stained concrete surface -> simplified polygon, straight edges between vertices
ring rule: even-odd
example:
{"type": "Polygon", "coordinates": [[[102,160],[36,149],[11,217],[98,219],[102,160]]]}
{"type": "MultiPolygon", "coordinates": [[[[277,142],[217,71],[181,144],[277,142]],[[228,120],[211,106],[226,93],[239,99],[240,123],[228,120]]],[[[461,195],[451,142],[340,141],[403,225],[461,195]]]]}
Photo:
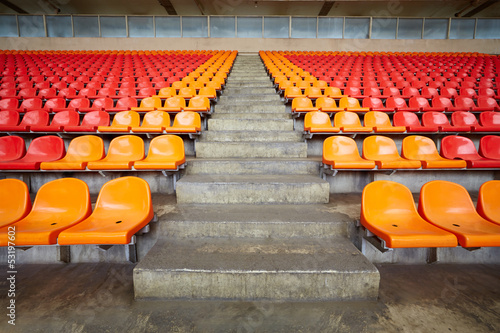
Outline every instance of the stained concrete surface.
{"type": "Polygon", "coordinates": [[[468,332],[500,332],[500,265],[379,265],[381,280],[379,300],[369,302],[279,302],[195,301],[135,301],[133,297],[132,272],[134,264],[62,264],[58,265],[18,265],[16,285],[16,327],[7,324],[6,309],[7,303],[6,266],[0,266],[2,289],[0,303],[4,313],[0,325],[0,332],[224,332],[468,332]]]}

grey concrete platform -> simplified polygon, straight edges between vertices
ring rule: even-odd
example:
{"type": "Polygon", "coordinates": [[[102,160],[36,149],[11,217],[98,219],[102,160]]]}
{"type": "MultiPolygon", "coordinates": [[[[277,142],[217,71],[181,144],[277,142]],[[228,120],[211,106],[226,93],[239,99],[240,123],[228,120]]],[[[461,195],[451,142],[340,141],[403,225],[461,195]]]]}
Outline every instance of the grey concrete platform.
{"type": "MultiPolygon", "coordinates": [[[[307,302],[233,301],[201,301],[187,300],[165,301],[135,301],[133,290],[133,264],[95,264],[19,265],[16,277],[16,327],[7,323],[6,309],[8,300],[6,292],[0,294],[0,303],[4,308],[4,317],[0,322],[0,332],[51,332],[55,333],[174,332],[180,333],[271,332],[285,333],[296,332],[308,333],[329,332],[357,333],[362,332],[500,332],[500,265],[377,265],[380,275],[380,287],[379,298],[375,301],[329,301],[307,302]]],[[[5,266],[0,266],[0,278],[2,290],[6,290],[5,266]]]]}
{"type": "Polygon", "coordinates": [[[221,131],[247,130],[248,131],[293,131],[293,119],[229,119],[208,119],[208,130],[221,131]]]}
{"type": "Polygon", "coordinates": [[[290,141],[295,142],[299,142],[302,138],[302,134],[298,132],[290,131],[253,131],[251,132],[244,130],[240,131],[207,131],[203,132],[199,141],[225,142],[248,141],[261,141],[284,142],[290,141]]]}
{"type": "Polygon", "coordinates": [[[197,157],[200,158],[307,158],[307,144],[303,142],[284,142],[280,141],[276,142],[255,141],[251,140],[248,142],[241,141],[231,142],[213,142],[197,141],[195,144],[197,157]]]}
{"type": "Polygon", "coordinates": [[[134,289],[136,298],[183,299],[278,300],[330,300],[375,299],[378,295],[379,275],[377,269],[345,238],[338,237],[329,239],[304,238],[296,239],[287,239],[257,238],[235,240],[231,238],[177,239],[161,239],[134,269],[134,289]]]}

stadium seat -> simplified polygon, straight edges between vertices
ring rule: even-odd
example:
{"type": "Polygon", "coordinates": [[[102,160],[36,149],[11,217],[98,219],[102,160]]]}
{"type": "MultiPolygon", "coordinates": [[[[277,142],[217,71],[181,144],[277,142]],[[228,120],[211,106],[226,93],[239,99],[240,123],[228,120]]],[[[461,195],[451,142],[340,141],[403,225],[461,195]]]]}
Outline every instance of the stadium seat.
{"type": "Polygon", "coordinates": [[[24,182],[16,179],[2,179],[0,182],[0,227],[4,227],[20,220],[26,216],[31,211],[31,202],[28,187],[24,182]]]}
{"type": "Polygon", "coordinates": [[[484,157],[488,159],[496,160],[500,160],[500,136],[492,135],[486,135],[481,138],[479,148],[479,154],[484,157]]]}
{"type": "Polygon", "coordinates": [[[487,127],[496,131],[500,130],[500,113],[495,112],[491,111],[480,112],[479,119],[482,126],[487,127]]]}
{"type": "Polygon", "coordinates": [[[342,111],[336,113],[334,117],[334,127],[340,128],[342,132],[347,133],[365,132],[366,133],[374,131],[372,127],[366,127],[362,126],[359,117],[357,113],[346,111],[342,111]]]}
{"type": "Polygon", "coordinates": [[[105,156],[104,144],[102,138],[92,135],[85,135],[74,138],[69,144],[67,152],[65,156],[58,160],[50,162],[42,162],[40,166],[40,170],[84,170],[86,167],[88,162],[100,160],[105,156]]]}
{"type": "Polygon", "coordinates": [[[27,152],[22,158],[10,161],[0,163],[0,170],[38,170],[41,162],[58,160],[64,156],[65,152],[64,142],[60,137],[54,136],[43,136],[34,139],[29,146],[27,152]]]}
{"type": "Polygon", "coordinates": [[[422,115],[422,122],[423,126],[430,127],[435,127],[437,126],[440,132],[471,132],[471,126],[465,125],[451,125],[446,115],[442,113],[438,112],[427,112],[422,115]]]}
{"type": "Polygon", "coordinates": [[[329,115],[323,112],[319,111],[313,111],[306,114],[304,120],[304,131],[311,133],[336,133],[340,132],[340,128],[333,127],[329,115]]]}
{"type": "Polygon", "coordinates": [[[170,127],[170,117],[168,113],[163,111],[158,110],[156,111],[152,111],[148,112],[144,115],[143,120],[141,126],[136,127],[132,127],[131,130],[134,133],[161,133],[166,129],[164,128],[170,127]]]}
{"type": "Polygon", "coordinates": [[[395,111],[399,111],[418,112],[420,108],[408,107],[404,98],[400,97],[390,97],[386,99],[386,108],[391,109],[395,111]]]}
{"type": "Polygon", "coordinates": [[[108,112],[114,112],[127,111],[137,107],[137,101],[135,98],[131,97],[124,97],[119,99],[118,99],[115,106],[106,110],[108,112]]]}
{"type": "Polygon", "coordinates": [[[432,139],[423,136],[411,135],[413,136],[408,136],[403,139],[401,155],[405,158],[411,160],[417,160],[421,162],[424,169],[433,168],[443,168],[447,169],[460,168],[466,168],[467,164],[465,161],[448,159],[441,157],[438,152],[435,144],[432,139]]]}
{"type": "Polygon", "coordinates": [[[158,110],[168,112],[176,112],[174,113],[181,112],[186,108],[186,102],[184,98],[180,96],[174,96],[166,99],[163,107],[158,108],[158,110]]]}
{"type": "Polygon", "coordinates": [[[185,163],[185,154],[183,141],[180,137],[173,135],[161,135],[151,140],[147,157],[143,160],[134,162],[134,168],[138,170],[155,170],[159,169],[164,170],[178,170],[181,165],[185,163]]]}
{"type": "Polygon", "coordinates": [[[98,161],[92,161],[87,164],[87,168],[91,170],[125,170],[130,169],[135,161],[144,159],[144,142],[140,137],[132,135],[124,135],[115,138],[110,142],[107,155],[102,159],[98,161]]]}
{"type": "Polygon", "coordinates": [[[19,125],[14,126],[10,126],[6,125],[2,126],[0,124],[0,130],[7,132],[29,132],[32,125],[33,126],[45,126],[49,124],[49,115],[47,111],[41,110],[37,110],[35,111],[29,111],[25,113],[19,125]]]}
{"type": "Polygon", "coordinates": [[[306,97],[297,97],[293,99],[291,107],[292,112],[297,113],[305,113],[313,111],[317,111],[318,109],[313,106],[311,99],[310,99],[306,97]]]}
{"type": "Polygon", "coordinates": [[[27,99],[24,99],[21,104],[18,110],[20,112],[27,112],[42,109],[43,104],[42,99],[38,98],[31,98],[27,99]]]}
{"type": "Polygon", "coordinates": [[[301,98],[303,97],[302,90],[298,87],[291,86],[286,88],[285,87],[284,96],[286,100],[288,100],[298,98],[300,97],[301,98]]]}
{"type": "Polygon", "coordinates": [[[345,111],[356,112],[366,112],[370,111],[369,108],[363,107],[361,107],[358,99],[357,98],[349,97],[342,97],[339,102],[339,108],[345,110],[345,111]]]}
{"type": "Polygon", "coordinates": [[[317,99],[316,100],[316,108],[323,112],[334,112],[343,111],[343,109],[339,109],[334,99],[330,97],[321,97],[317,99]]]}
{"type": "Polygon", "coordinates": [[[25,89],[20,89],[17,95],[17,98],[25,100],[24,99],[36,98],[37,96],[37,90],[34,88],[23,88],[25,89]]]}
{"type": "MultiPolygon", "coordinates": [[[[57,238],[60,232],[80,222],[89,216],[92,210],[88,186],[81,180],[73,178],[62,178],[50,182],[43,185],[38,191],[31,210],[27,216],[15,223],[16,233],[16,237],[15,242],[16,246],[51,245],[57,244],[57,238]]],[[[0,246],[6,246],[8,242],[7,226],[0,230],[0,246]]]]}
{"type": "Polygon", "coordinates": [[[156,96],[152,96],[154,97],[149,97],[142,99],[139,107],[132,107],[131,110],[133,111],[146,112],[153,111],[159,108],[161,108],[161,99],[156,96]]]}
{"type": "Polygon", "coordinates": [[[489,221],[500,225],[500,207],[498,204],[498,199],[500,196],[500,181],[496,180],[494,180],[483,183],[480,188],[477,203],[477,212],[484,218],[489,221]]]}
{"type": "Polygon", "coordinates": [[[173,126],[165,128],[165,133],[188,133],[195,134],[201,132],[201,118],[199,114],[195,112],[187,111],[182,111],[184,112],[177,113],[174,119],[173,126]]]}
{"type": "Polygon", "coordinates": [[[441,155],[446,158],[451,159],[461,159],[466,160],[468,168],[500,168],[500,160],[494,160],[485,158],[479,155],[474,144],[471,139],[465,137],[457,136],[447,136],[442,139],[441,144],[441,155]]]}
{"type": "Polygon", "coordinates": [[[322,158],[323,164],[329,165],[334,169],[373,169],[377,166],[375,162],[361,158],[355,141],[351,138],[343,136],[333,136],[324,140],[322,158]]]}
{"type": "Polygon", "coordinates": [[[412,194],[408,188],[401,184],[390,181],[381,180],[370,183],[363,189],[361,204],[361,217],[360,221],[363,226],[383,241],[388,248],[407,248],[430,247],[456,247],[458,243],[457,239],[454,235],[435,226],[427,222],[418,214],[412,194]]]}
{"type": "Polygon", "coordinates": [[[59,234],[58,243],[62,245],[91,244],[104,244],[108,245],[117,244],[127,244],[131,243],[131,237],[150,222],[154,216],[150,187],[145,180],[135,177],[123,177],[109,181],[104,184],[99,193],[95,207],[90,216],[74,226],[65,230],[59,234]]]}
{"type": "Polygon", "coordinates": [[[409,132],[438,132],[438,126],[422,126],[416,114],[412,112],[402,111],[398,111],[400,112],[395,112],[393,116],[393,120],[394,126],[405,126],[408,133],[409,132]]]}
{"type": "Polygon", "coordinates": [[[401,157],[398,152],[395,142],[391,139],[387,137],[373,135],[375,136],[370,136],[364,139],[363,144],[362,157],[369,160],[375,161],[375,162],[379,169],[417,169],[421,167],[421,162],[406,159],[401,157]]]}
{"type": "Polygon", "coordinates": [[[498,104],[494,98],[485,96],[479,96],[477,99],[477,107],[473,108],[473,111],[500,111],[500,108],[498,104]]]}
{"type": "Polygon", "coordinates": [[[189,101],[188,106],[184,108],[185,111],[189,111],[206,113],[210,112],[211,108],[210,101],[207,97],[199,96],[193,96],[189,101]]]}
{"type": "Polygon", "coordinates": [[[364,127],[372,127],[376,133],[402,133],[406,131],[406,126],[392,126],[389,116],[385,113],[378,111],[370,111],[365,114],[364,119],[364,127]]]}
{"type": "Polygon", "coordinates": [[[89,110],[90,106],[90,100],[86,98],[74,98],[76,99],[71,99],[66,109],[78,111],[83,110],[89,110]]]}
{"type": "Polygon", "coordinates": [[[71,110],[59,112],[54,115],[54,116],[50,125],[42,126],[44,125],[33,125],[29,127],[32,132],[63,132],[64,126],[78,126],[80,122],[80,118],[78,112],[71,110]]]}
{"type": "Polygon", "coordinates": [[[86,113],[83,118],[82,123],[79,125],[69,126],[67,125],[62,128],[66,132],[96,132],[99,126],[108,126],[110,121],[110,117],[108,113],[104,111],[91,111],[93,112],[86,113]]]}
{"type": "Polygon", "coordinates": [[[0,131],[3,131],[2,127],[7,126],[18,126],[20,117],[19,113],[13,110],[6,110],[4,111],[0,111],[0,131]]]}
{"type": "Polygon", "coordinates": [[[424,219],[440,228],[452,233],[458,238],[458,243],[463,247],[468,248],[492,246],[500,246],[500,226],[486,220],[479,215],[476,210],[467,190],[462,185],[446,181],[436,180],[424,184],[421,189],[418,210],[420,214],[424,219]]]}
{"type": "Polygon", "coordinates": [[[500,126],[485,126],[479,125],[475,115],[473,113],[464,111],[458,111],[452,113],[451,118],[453,126],[470,126],[472,132],[491,132],[500,131],[500,126]]]}
{"type": "Polygon", "coordinates": [[[182,97],[186,99],[190,99],[196,96],[196,92],[195,88],[191,87],[184,87],[180,89],[179,90],[177,96],[178,96],[182,97]]]}
{"type": "Polygon", "coordinates": [[[25,155],[26,151],[25,142],[23,138],[18,136],[2,136],[0,139],[0,162],[14,161],[20,159],[25,155]]]}
{"type": "Polygon", "coordinates": [[[330,86],[330,87],[324,89],[324,94],[323,92],[324,97],[337,98],[339,98],[344,97],[341,90],[337,87],[330,86]]]}
{"type": "Polygon", "coordinates": [[[367,97],[363,99],[362,105],[364,108],[368,108],[371,111],[392,112],[395,109],[387,108],[385,107],[381,99],[376,97],[367,97]]]}
{"type": "Polygon", "coordinates": [[[166,88],[161,88],[158,93],[157,96],[161,98],[169,98],[175,96],[176,96],[176,89],[172,87],[164,87],[166,88]]]}
{"type": "Polygon", "coordinates": [[[132,111],[124,111],[116,113],[110,126],[98,126],[98,132],[130,132],[132,127],[139,127],[140,123],[140,116],[138,112],[132,111]]]}

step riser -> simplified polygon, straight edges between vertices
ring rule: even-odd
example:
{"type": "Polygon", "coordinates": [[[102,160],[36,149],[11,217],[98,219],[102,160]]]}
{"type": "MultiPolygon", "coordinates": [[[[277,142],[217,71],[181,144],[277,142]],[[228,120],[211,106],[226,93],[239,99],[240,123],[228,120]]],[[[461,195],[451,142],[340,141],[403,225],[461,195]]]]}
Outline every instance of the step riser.
{"type": "Polygon", "coordinates": [[[307,144],[303,143],[275,142],[252,142],[248,143],[244,142],[239,143],[201,142],[196,142],[196,156],[199,158],[303,158],[307,157],[307,144]]]}
{"type": "Polygon", "coordinates": [[[291,119],[291,115],[284,113],[262,113],[258,114],[250,113],[214,113],[211,117],[211,119],[233,119],[237,120],[252,119],[257,119],[278,120],[282,120],[291,119]]]}
{"type": "Polygon", "coordinates": [[[268,131],[259,133],[254,131],[250,132],[246,131],[204,131],[201,136],[200,139],[201,142],[207,141],[220,142],[238,142],[247,141],[260,142],[298,142],[302,141],[302,134],[298,132],[270,132],[268,131]]]}
{"type": "Polygon", "coordinates": [[[231,82],[230,86],[228,87],[233,88],[243,87],[247,88],[256,87],[260,87],[265,88],[274,87],[273,83],[270,80],[266,82],[262,81],[263,82],[231,82]]]}
{"type": "Polygon", "coordinates": [[[234,95],[251,94],[271,94],[276,93],[275,89],[271,87],[268,87],[264,88],[226,88],[224,91],[224,96],[234,95]]]}
{"type": "Polygon", "coordinates": [[[238,95],[230,96],[224,95],[220,97],[220,103],[222,104],[227,102],[231,102],[250,101],[255,102],[253,101],[264,102],[281,102],[279,95],[275,94],[270,94],[266,95],[260,94],[241,94],[243,95],[238,95]]]}
{"type": "Polygon", "coordinates": [[[222,183],[183,183],[181,179],[177,184],[177,200],[178,204],[306,204],[327,203],[329,199],[329,186],[325,183],[222,183]]]}
{"type": "Polygon", "coordinates": [[[239,174],[256,175],[274,174],[283,175],[295,175],[299,174],[310,175],[319,175],[319,162],[299,161],[233,161],[229,160],[215,161],[205,161],[197,159],[189,162],[186,168],[186,173],[192,175],[235,175],[239,174]]]}
{"type": "Polygon", "coordinates": [[[232,131],[236,130],[259,131],[293,131],[293,120],[289,119],[285,120],[267,120],[252,119],[248,120],[232,119],[208,119],[208,130],[213,131],[232,131]]]}
{"type": "Polygon", "coordinates": [[[272,104],[266,103],[266,105],[257,105],[253,104],[245,105],[246,104],[217,105],[215,108],[215,113],[243,113],[247,112],[248,113],[285,113],[285,106],[282,104],[272,104]]]}

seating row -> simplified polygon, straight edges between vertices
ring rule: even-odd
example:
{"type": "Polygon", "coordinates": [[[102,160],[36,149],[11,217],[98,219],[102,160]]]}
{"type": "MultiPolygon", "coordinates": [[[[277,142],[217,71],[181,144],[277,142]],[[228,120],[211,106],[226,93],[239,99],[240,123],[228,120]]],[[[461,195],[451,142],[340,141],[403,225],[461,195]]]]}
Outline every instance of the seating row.
{"type": "Polygon", "coordinates": [[[158,110],[146,112],[141,123],[140,114],[134,111],[122,111],[115,114],[110,126],[110,114],[103,111],[93,111],[85,114],[80,124],[80,115],[75,111],[70,110],[58,112],[53,116],[52,120],[49,125],[50,114],[43,110],[26,112],[20,122],[19,119],[19,113],[12,111],[0,111],[0,132],[60,132],[58,133],[88,132],[109,133],[107,132],[158,133],[184,134],[197,135],[201,133],[201,119],[198,113],[191,111],[184,111],[176,114],[172,125],[172,127],[169,112],[158,110]]]}
{"type": "Polygon", "coordinates": [[[13,179],[6,179],[0,180],[0,246],[69,245],[87,244],[108,245],[120,244],[125,245],[133,242],[132,236],[138,232],[153,220],[154,214],[149,184],[142,179],[135,177],[122,177],[103,184],[93,210],[87,184],[81,180],[73,178],[62,178],[46,183],[40,188],[32,205],[26,184],[19,180],[13,179]]]}
{"type": "Polygon", "coordinates": [[[352,138],[343,136],[335,136],[324,139],[322,159],[324,169],[334,170],[341,169],[367,170],[382,169],[450,169],[479,168],[500,168],[500,136],[489,135],[481,138],[479,149],[479,154],[474,144],[469,138],[458,136],[445,136],[440,143],[441,156],[438,152],[436,145],[432,139],[422,136],[413,135],[405,137],[402,143],[401,156],[394,141],[386,136],[373,135],[364,139],[362,146],[362,157],[360,157],[356,142],[352,138]]]}
{"type": "Polygon", "coordinates": [[[105,153],[104,142],[99,136],[85,135],[74,138],[69,144],[67,152],[63,141],[59,136],[44,136],[33,139],[26,152],[24,139],[17,136],[0,137],[0,170],[161,170],[176,171],[183,167],[185,160],[184,143],[180,137],[173,135],[163,135],[153,138],[149,144],[148,154],[145,158],[144,140],[134,135],[125,135],[114,138],[109,145],[107,155],[105,153]]]}
{"type": "Polygon", "coordinates": [[[393,114],[393,125],[388,114],[380,111],[369,111],[364,116],[363,126],[361,123],[360,118],[357,113],[348,111],[341,111],[334,114],[333,125],[329,114],[321,111],[311,111],[306,114],[304,120],[304,133],[309,139],[315,134],[348,133],[416,133],[422,132],[431,133],[469,133],[500,132],[500,113],[496,112],[483,112],[479,115],[480,125],[474,113],[461,111],[454,112],[451,116],[451,124],[446,114],[437,112],[427,112],[422,115],[422,125],[416,113],[411,112],[401,111],[393,114]]]}
{"type": "Polygon", "coordinates": [[[478,200],[476,209],[466,189],[459,184],[440,180],[435,180],[422,185],[417,212],[412,194],[408,188],[401,184],[390,181],[376,181],[369,184],[363,190],[361,206],[361,225],[381,240],[382,247],[389,248],[448,247],[455,247],[459,245],[465,248],[490,247],[500,246],[500,210],[497,203],[500,195],[500,181],[490,181],[485,183],[480,187],[478,200]]]}

